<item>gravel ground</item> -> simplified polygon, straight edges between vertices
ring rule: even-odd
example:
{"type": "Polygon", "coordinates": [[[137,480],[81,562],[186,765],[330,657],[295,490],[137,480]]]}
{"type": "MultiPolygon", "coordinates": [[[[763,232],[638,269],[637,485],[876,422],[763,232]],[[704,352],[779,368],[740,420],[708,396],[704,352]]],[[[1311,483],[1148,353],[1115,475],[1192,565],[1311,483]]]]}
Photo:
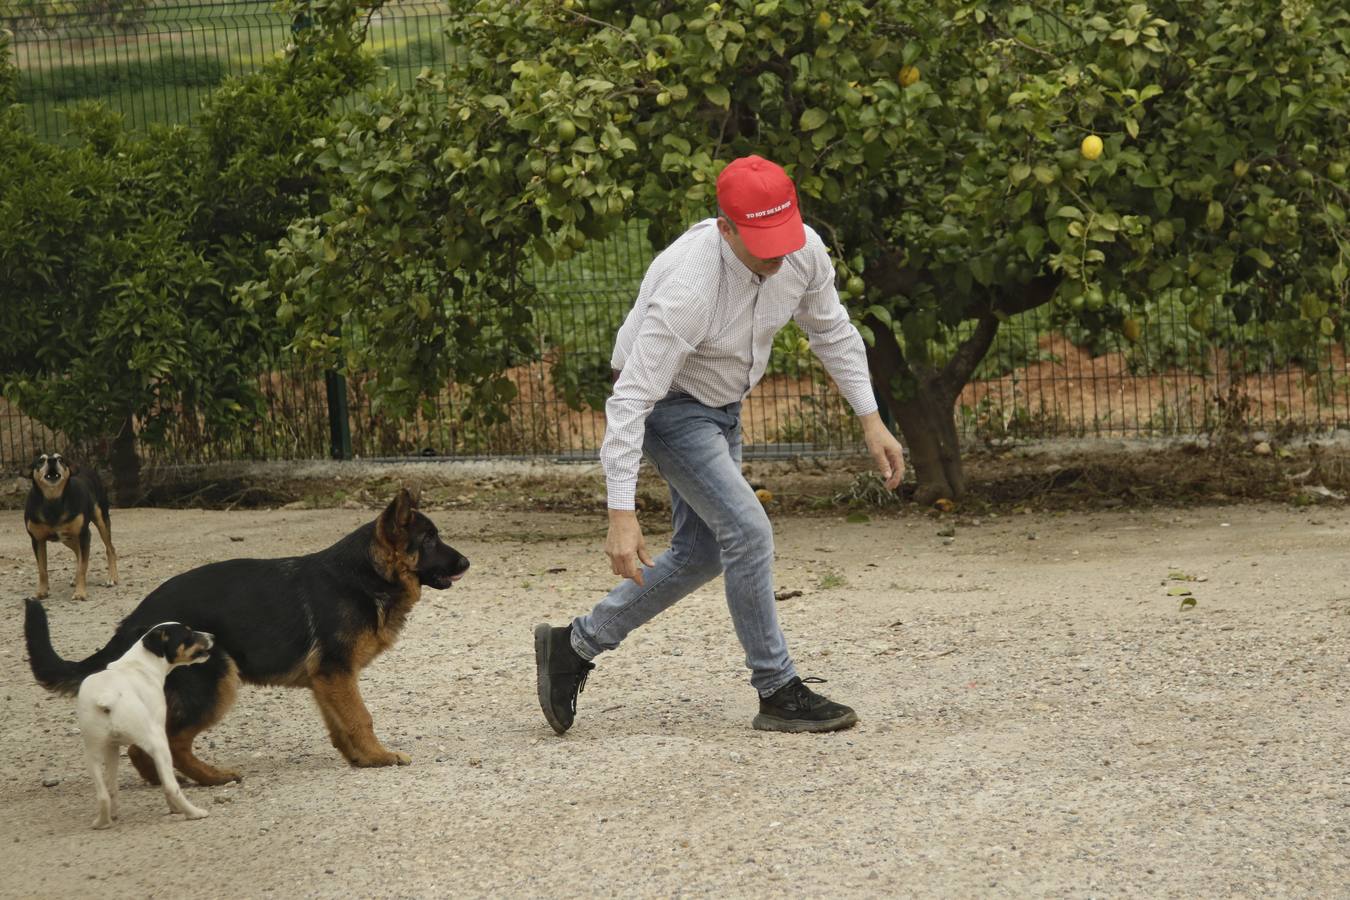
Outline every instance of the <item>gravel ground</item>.
{"type": "MultiPolygon", "coordinates": [[[[1249,506],[934,520],[916,512],[869,522],[777,516],[780,590],[803,592],[780,603],[789,641],[802,672],[829,678],[824,691],[860,710],[860,726],[828,737],[761,734],[748,727],[756,707],[717,581],[665,614],[601,661],[581,698],[578,725],[564,738],[555,737],[536,708],[530,629],[538,621],[565,622],[610,586],[598,515],[432,510],[447,539],[474,562],[468,577],[448,592],[428,591],[398,646],[368,669],[362,684],[381,739],[415,759],[406,769],[352,770],[336,755],[306,691],[246,687],[229,717],[197,744],[202,758],[246,773],[242,785],[186,789],[212,815],[197,823],[163,816],[163,796],[121,767],[122,818],[111,831],[90,831],[94,802],[70,702],[37,689],[23,659],[20,600],[36,583],[31,553],[18,521],[0,537],[0,566],[10,614],[0,621],[0,757],[9,761],[0,775],[0,896],[137,896],[167,891],[210,896],[832,895],[865,896],[1350,896],[1350,708],[1350,509],[1249,506]]],[[[88,603],[70,601],[71,553],[54,547],[51,614],[57,651],[75,658],[101,647],[119,618],[166,576],[214,559],[314,551],[374,515],[350,509],[218,512],[133,509],[113,512],[124,584],[102,588],[103,554],[96,540],[88,603]]]]}

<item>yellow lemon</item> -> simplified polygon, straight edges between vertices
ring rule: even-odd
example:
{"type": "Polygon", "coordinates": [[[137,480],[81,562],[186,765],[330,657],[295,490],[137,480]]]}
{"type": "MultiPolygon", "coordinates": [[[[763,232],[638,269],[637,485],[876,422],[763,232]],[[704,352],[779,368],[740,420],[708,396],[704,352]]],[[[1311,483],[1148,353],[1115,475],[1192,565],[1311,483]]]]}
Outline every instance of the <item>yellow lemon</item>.
{"type": "Polygon", "coordinates": [[[953,511],[955,508],[955,502],[948,498],[940,498],[934,502],[934,508],[941,512],[945,513],[953,511]]]}
{"type": "Polygon", "coordinates": [[[773,496],[772,492],[765,488],[761,488],[755,491],[755,494],[762,504],[768,504],[773,500],[773,496]]]}
{"type": "Polygon", "coordinates": [[[1093,135],[1089,135],[1083,139],[1080,149],[1082,156],[1086,159],[1091,160],[1095,160],[1099,158],[1103,151],[1103,143],[1099,136],[1093,135]]]}
{"type": "Polygon", "coordinates": [[[1142,334],[1142,328],[1138,320],[1132,317],[1123,320],[1121,324],[1121,330],[1124,337],[1131,343],[1138,343],[1142,334]]]}
{"type": "Polygon", "coordinates": [[[920,72],[918,66],[907,65],[901,68],[899,75],[899,81],[902,87],[907,87],[915,83],[920,80],[920,72]]]}

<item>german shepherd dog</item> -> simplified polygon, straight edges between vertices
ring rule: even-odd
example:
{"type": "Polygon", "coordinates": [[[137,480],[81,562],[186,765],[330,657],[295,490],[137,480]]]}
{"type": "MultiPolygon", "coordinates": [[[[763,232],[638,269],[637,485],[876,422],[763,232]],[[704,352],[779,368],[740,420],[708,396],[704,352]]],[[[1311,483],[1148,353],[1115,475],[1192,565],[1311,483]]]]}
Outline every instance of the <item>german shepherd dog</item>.
{"type": "MultiPolygon", "coordinates": [[[[213,767],[193,755],[193,740],[221,720],[235,699],[239,682],[310,688],[327,726],[332,744],[354,767],[408,765],[410,756],[385,748],[377,738],[357,684],[360,671],[395,642],[424,586],[448,588],[469,568],[468,560],[440,539],[435,524],[416,509],[416,500],[404,488],[374,522],[362,526],[327,549],[309,555],[277,559],[239,559],[212,563],[172,577],[147,596],[120,624],[108,645],[79,663],[60,658],[52,647],[45,610],[37,599],[26,601],[25,634],[31,669],[38,682],[56,692],[74,695],[83,679],[122,656],[147,630],[164,621],[183,622],[215,636],[211,654],[205,662],[173,670],[166,679],[167,733],[174,768],[201,785],[215,785],[242,779],[238,773],[213,767]]],[[[144,749],[133,745],[127,753],[146,782],[157,783],[155,765],[144,749]]]]}
{"type": "Polygon", "coordinates": [[[96,526],[105,547],[110,585],[117,583],[116,553],[111,540],[109,498],[96,472],[70,463],[58,453],[37,455],[30,466],[31,486],[25,508],[24,519],[36,559],[39,579],[36,597],[45,599],[49,594],[47,542],[60,541],[75,552],[77,562],[73,600],[87,600],[86,577],[90,554],[90,524],[96,526]]]}

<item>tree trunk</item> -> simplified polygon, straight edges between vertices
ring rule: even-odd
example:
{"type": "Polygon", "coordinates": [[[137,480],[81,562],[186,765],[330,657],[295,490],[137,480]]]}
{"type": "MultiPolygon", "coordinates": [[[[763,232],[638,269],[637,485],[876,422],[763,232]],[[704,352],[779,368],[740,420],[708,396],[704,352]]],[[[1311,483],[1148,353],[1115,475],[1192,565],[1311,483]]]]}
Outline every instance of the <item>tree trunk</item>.
{"type": "Polygon", "coordinates": [[[135,506],[141,498],[140,474],[141,464],[137,452],[133,418],[128,414],[113,441],[111,459],[114,488],[117,505],[121,507],[135,506]]]}
{"type": "MultiPolygon", "coordinates": [[[[991,290],[984,308],[975,310],[975,329],[940,370],[906,358],[891,328],[870,314],[863,318],[875,336],[867,354],[877,393],[886,402],[906,442],[916,481],[916,500],[927,506],[940,499],[960,499],[966,489],[954,408],[962,391],[991,347],[1003,319],[1049,302],[1059,283],[1058,276],[1041,276],[1015,288],[991,290]]],[[[923,275],[897,265],[879,267],[878,285],[885,291],[906,295],[923,275]]]]}
{"type": "MultiPolygon", "coordinates": [[[[887,405],[904,438],[917,486],[915,499],[925,506],[941,499],[960,499],[966,486],[954,416],[954,403],[966,380],[953,384],[946,369],[940,371],[908,363],[892,332],[878,321],[869,321],[876,339],[868,350],[869,364],[880,396],[887,405]]],[[[995,331],[998,323],[994,319],[992,327],[995,331]]]]}
{"type": "Polygon", "coordinates": [[[911,396],[892,399],[889,404],[894,418],[905,439],[916,478],[915,500],[923,505],[931,505],[939,499],[958,499],[964,494],[966,485],[953,409],[954,401],[937,373],[926,372],[917,376],[917,382],[911,396]]]}

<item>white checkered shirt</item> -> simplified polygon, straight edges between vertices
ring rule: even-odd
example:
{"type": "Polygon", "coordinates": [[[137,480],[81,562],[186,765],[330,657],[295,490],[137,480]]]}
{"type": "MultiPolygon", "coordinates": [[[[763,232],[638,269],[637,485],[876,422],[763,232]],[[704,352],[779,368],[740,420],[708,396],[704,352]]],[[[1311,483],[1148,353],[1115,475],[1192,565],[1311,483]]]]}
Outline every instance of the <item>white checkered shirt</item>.
{"type": "Polygon", "coordinates": [[[606,406],[607,426],[601,452],[610,509],[633,510],[646,418],[655,403],[673,390],[686,393],[708,406],[719,407],[743,400],[764,375],[775,334],[793,317],[807,335],[812,348],[857,416],[876,411],[862,339],[843,307],[834,286],[835,272],[823,240],[808,226],[804,248],[787,256],[778,273],[763,279],[740,262],[719,232],[714,218],[697,223],[657,256],[644,276],[636,302],[619,331],[610,364],[621,373],[606,406]]]}

